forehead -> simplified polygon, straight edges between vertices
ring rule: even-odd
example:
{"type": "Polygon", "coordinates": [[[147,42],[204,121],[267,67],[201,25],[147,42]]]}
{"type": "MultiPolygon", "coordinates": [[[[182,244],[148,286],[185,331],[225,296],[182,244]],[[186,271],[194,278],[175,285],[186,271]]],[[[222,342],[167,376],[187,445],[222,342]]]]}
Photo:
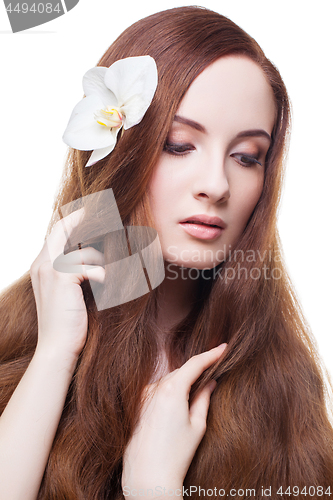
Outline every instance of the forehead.
{"type": "Polygon", "coordinates": [[[209,133],[225,127],[231,132],[234,129],[263,128],[271,133],[274,124],[276,111],[273,93],[272,89],[265,75],[259,65],[247,57],[236,55],[229,55],[217,60],[202,71],[192,83],[180,104],[177,113],[191,119],[195,120],[204,125],[209,133]]]}

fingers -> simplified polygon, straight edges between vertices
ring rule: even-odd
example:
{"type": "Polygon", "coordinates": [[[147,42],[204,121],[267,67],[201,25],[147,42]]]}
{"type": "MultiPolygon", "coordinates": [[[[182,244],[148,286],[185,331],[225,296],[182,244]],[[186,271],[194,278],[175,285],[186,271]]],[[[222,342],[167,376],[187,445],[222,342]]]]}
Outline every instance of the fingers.
{"type": "Polygon", "coordinates": [[[74,251],[64,255],[64,248],[73,229],[82,221],[84,214],[84,207],[79,210],[73,212],[56,223],[42,250],[32,265],[30,271],[32,278],[40,274],[40,269],[44,269],[45,265],[50,273],[53,269],[59,272],[76,275],[77,280],[81,282],[86,279],[90,279],[101,283],[105,282],[104,255],[92,247],[86,247],[82,249],[74,251]]]}
{"type": "Polygon", "coordinates": [[[221,357],[225,350],[228,344],[225,343],[210,350],[192,357],[180,368],[176,369],[164,376],[158,381],[146,386],[143,392],[143,398],[149,397],[154,394],[156,389],[161,390],[161,388],[167,387],[168,391],[172,394],[179,389],[188,396],[192,386],[202,373],[221,357]]]}
{"type": "MultiPolygon", "coordinates": [[[[99,282],[100,283],[104,283],[105,281],[105,270],[103,267],[97,266],[89,266],[89,269],[86,272],[82,273],[84,279],[87,279],[99,282]]],[[[85,270],[88,266],[83,266],[85,270]]]]}
{"type": "Polygon", "coordinates": [[[191,424],[197,426],[201,428],[204,433],[206,426],[207,416],[210,403],[210,399],[211,395],[217,384],[216,380],[212,380],[203,388],[193,401],[190,407],[189,413],[191,424]]]}
{"type": "Polygon", "coordinates": [[[208,368],[221,357],[228,344],[224,343],[217,347],[203,353],[196,355],[191,358],[179,369],[179,373],[180,373],[184,382],[183,386],[187,391],[189,393],[191,387],[194,383],[204,371],[208,368]]]}
{"type": "MultiPolygon", "coordinates": [[[[170,398],[179,397],[188,403],[189,394],[192,386],[202,373],[221,357],[227,346],[226,343],[203,353],[196,355],[191,358],[181,367],[167,374],[158,381],[146,386],[142,395],[145,402],[149,404],[149,401],[159,394],[164,398],[170,398]]],[[[190,407],[196,416],[196,410],[206,418],[211,394],[216,385],[216,381],[211,381],[194,399],[190,407]]]]}
{"type": "Polygon", "coordinates": [[[58,221],[55,225],[51,233],[46,241],[49,255],[51,261],[53,262],[59,255],[63,253],[66,244],[69,237],[73,230],[82,220],[84,216],[84,207],[73,212],[64,218],[58,221]]]}
{"type": "Polygon", "coordinates": [[[85,247],[85,248],[71,252],[65,255],[63,253],[58,256],[55,260],[53,264],[54,269],[60,272],[69,273],[84,273],[90,270],[93,270],[95,266],[104,266],[104,255],[92,247],[85,247]]]}

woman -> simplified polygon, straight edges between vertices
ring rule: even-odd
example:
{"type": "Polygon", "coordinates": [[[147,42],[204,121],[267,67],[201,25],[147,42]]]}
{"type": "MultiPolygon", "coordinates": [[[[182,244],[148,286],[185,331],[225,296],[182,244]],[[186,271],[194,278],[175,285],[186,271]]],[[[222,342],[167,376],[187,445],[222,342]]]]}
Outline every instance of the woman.
{"type": "MultiPolygon", "coordinates": [[[[112,188],[123,225],[156,227],[163,251],[166,279],[148,294],[115,307],[98,310],[86,275],[54,271],[48,253],[61,254],[65,244],[58,222],[28,274],[2,296],[1,375],[3,414],[0,421],[1,494],[6,498],[71,499],[102,499],[152,495],[161,496],[156,487],[164,487],[167,496],[200,498],[199,486],[209,496],[262,497],[282,498],[290,493],[329,498],[333,481],[333,433],[325,403],[325,392],[319,360],[284,268],[276,226],[276,214],[280,195],[289,119],[288,97],[281,77],[253,39],[231,21],[211,11],[191,6],[161,12],[135,23],[118,38],[98,63],[105,68],[124,58],[149,55],[157,62],[158,82],[155,95],[141,122],[119,134],[113,151],[86,169],[92,151],[70,150],[64,182],[49,229],[53,227],[60,208],[76,199],[112,188]],[[205,229],[194,223],[198,218],[219,227],[205,229]]],[[[106,237],[103,247],[84,249],[84,261],[101,273],[94,278],[104,282],[103,267],[112,257],[111,238],[106,237]]],[[[80,223],[82,212],[75,211],[64,222],[69,234],[80,223]]]]}

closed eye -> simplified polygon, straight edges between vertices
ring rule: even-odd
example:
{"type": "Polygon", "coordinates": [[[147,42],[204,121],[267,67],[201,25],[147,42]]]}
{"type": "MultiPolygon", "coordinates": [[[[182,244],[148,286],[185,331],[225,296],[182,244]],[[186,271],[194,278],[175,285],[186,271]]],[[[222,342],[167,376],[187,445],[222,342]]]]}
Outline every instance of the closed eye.
{"type": "MultiPolygon", "coordinates": [[[[194,146],[188,143],[182,144],[173,143],[167,141],[164,146],[163,150],[169,154],[176,156],[185,156],[196,149],[194,146]]],[[[255,156],[244,154],[239,153],[235,153],[231,155],[241,166],[246,167],[251,167],[257,164],[261,166],[263,165],[255,156]]]]}
{"type": "Polygon", "coordinates": [[[187,143],[183,144],[172,143],[170,142],[166,142],[164,146],[163,151],[176,156],[184,156],[194,150],[196,148],[192,145],[187,143]]]}
{"type": "Polygon", "coordinates": [[[262,166],[262,164],[256,157],[249,155],[238,153],[236,153],[231,155],[241,166],[246,167],[251,167],[257,164],[261,166],[262,166]]]}

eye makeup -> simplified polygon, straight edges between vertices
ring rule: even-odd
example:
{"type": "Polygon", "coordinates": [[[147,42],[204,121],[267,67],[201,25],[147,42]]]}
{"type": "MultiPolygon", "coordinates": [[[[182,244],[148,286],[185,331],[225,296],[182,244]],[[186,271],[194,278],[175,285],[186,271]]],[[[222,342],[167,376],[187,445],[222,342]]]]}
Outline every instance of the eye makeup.
{"type": "MultiPolygon", "coordinates": [[[[262,166],[267,152],[267,144],[270,137],[268,133],[261,129],[250,129],[239,132],[230,142],[229,156],[233,158],[243,167],[252,167],[257,165],[262,166]]],[[[197,149],[193,144],[206,138],[202,138],[202,131],[195,127],[195,130],[191,131],[188,130],[191,125],[186,122],[176,120],[173,124],[163,148],[163,151],[175,157],[184,157],[197,149]]],[[[206,128],[203,134],[207,135],[206,128]]]]}
{"type": "Polygon", "coordinates": [[[179,143],[168,141],[167,140],[162,151],[164,151],[172,155],[179,156],[183,156],[187,154],[191,151],[195,150],[194,146],[188,143],[179,143]]]}

